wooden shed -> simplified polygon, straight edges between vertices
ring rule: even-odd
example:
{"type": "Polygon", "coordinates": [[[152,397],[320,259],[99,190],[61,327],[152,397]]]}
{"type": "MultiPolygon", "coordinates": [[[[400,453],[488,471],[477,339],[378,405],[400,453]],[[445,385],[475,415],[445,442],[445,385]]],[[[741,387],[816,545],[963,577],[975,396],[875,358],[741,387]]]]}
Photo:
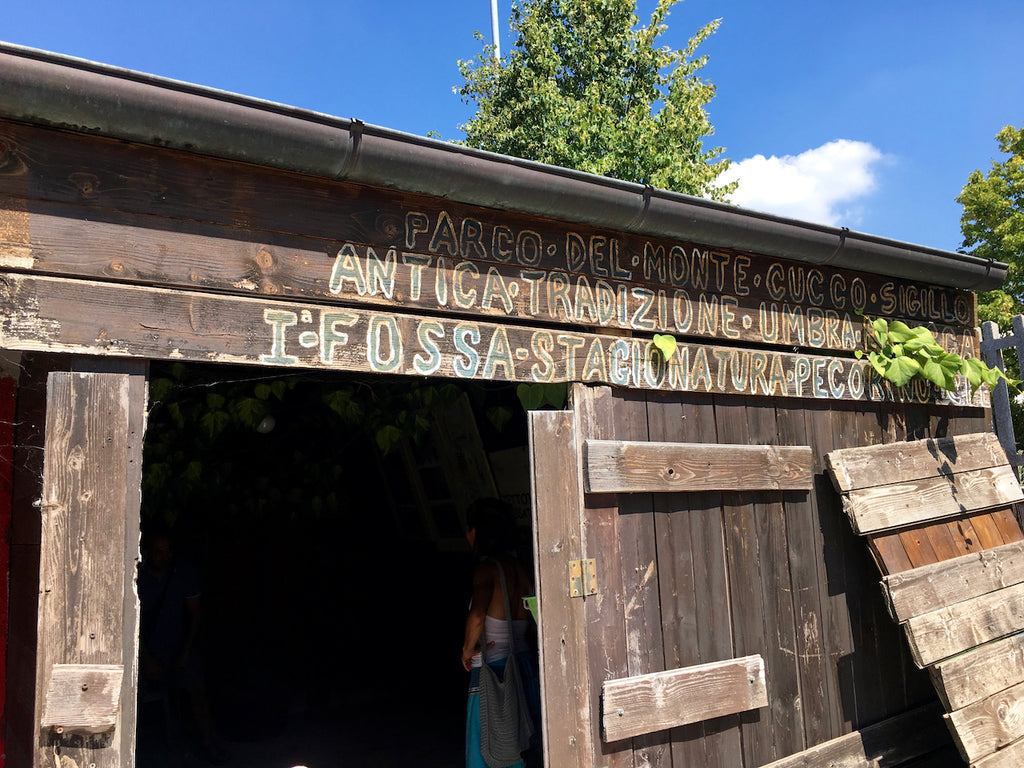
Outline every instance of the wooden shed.
{"type": "MultiPolygon", "coordinates": [[[[948,765],[957,762],[928,678],[912,662],[884,603],[868,550],[851,530],[823,462],[834,449],[987,431],[989,410],[966,392],[946,398],[923,386],[894,391],[852,354],[864,346],[864,315],[928,325],[951,351],[977,354],[975,291],[1000,286],[1005,265],[477,151],[346,120],[32,50],[0,48],[0,496],[0,520],[11,509],[6,658],[6,757],[10,766],[132,766],[136,755],[139,611],[136,587],[149,372],[168,363],[250,370],[268,378],[299,373],[413,382],[569,384],[566,405],[524,413],[520,476],[504,495],[527,495],[538,591],[545,764],[550,767],[821,765],[824,743],[836,765],[948,765]],[[669,357],[652,342],[655,334],[671,335],[679,344],[669,357]]],[[[449,468],[447,506],[457,524],[441,525],[425,489],[416,496],[439,541],[459,538],[458,519],[471,495],[499,486],[495,457],[477,450],[470,417],[439,421],[434,434],[449,468]]],[[[359,501],[388,499],[412,471],[365,488],[359,501]]],[[[397,709],[378,738],[392,742],[420,708],[397,709]]],[[[311,660],[323,668],[366,666],[366,661],[328,650],[311,660]]],[[[383,613],[369,617],[384,635],[399,632],[383,613]]],[[[366,632],[367,616],[352,615],[346,634],[366,632]]],[[[458,677],[456,642],[440,665],[458,677]]]]}

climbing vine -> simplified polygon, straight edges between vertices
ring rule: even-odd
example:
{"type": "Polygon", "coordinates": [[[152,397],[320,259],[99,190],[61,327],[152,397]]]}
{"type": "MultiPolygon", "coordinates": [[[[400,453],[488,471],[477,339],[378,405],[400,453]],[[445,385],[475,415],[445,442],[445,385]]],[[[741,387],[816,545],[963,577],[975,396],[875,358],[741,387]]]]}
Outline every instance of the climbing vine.
{"type": "Polygon", "coordinates": [[[973,393],[983,384],[993,387],[1002,379],[1012,387],[1019,385],[1021,381],[1008,377],[1002,370],[990,367],[978,358],[961,356],[944,350],[929,329],[923,326],[911,327],[898,320],[889,322],[882,318],[873,319],[867,318],[866,351],[857,350],[854,355],[859,359],[866,358],[879,376],[901,388],[915,378],[927,381],[944,390],[955,391],[957,374],[962,374],[970,383],[973,393]]]}

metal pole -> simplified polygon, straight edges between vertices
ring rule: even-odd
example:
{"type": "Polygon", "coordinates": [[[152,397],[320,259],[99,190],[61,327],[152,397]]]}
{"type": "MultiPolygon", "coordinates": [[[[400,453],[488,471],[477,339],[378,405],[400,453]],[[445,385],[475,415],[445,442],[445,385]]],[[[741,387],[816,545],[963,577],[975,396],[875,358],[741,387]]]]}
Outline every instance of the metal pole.
{"type": "Polygon", "coordinates": [[[495,60],[500,60],[501,58],[498,19],[498,15],[497,0],[490,0],[491,14],[491,26],[495,60]]]}

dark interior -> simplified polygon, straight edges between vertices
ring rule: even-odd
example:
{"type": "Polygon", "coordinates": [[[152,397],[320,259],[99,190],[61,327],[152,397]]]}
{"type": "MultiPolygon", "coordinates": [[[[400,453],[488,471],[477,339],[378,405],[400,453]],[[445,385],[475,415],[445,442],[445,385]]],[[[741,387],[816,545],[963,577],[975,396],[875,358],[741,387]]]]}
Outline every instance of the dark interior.
{"type": "MultiPolygon", "coordinates": [[[[440,459],[444,440],[461,439],[493,465],[498,494],[515,504],[522,535],[521,556],[530,559],[525,415],[512,385],[484,383],[457,386],[424,380],[343,377],[333,374],[276,375],[263,369],[155,363],[152,368],[143,483],[143,538],[157,530],[172,534],[177,560],[192,564],[202,580],[202,670],[216,734],[233,766],[453,766],[462,764],[467,676],[458,661],[473,561],[464,537],[459,496],[467,494],[455,466],[440,459]],[[480,435],[477,445],[464,436],[467,432],[480,435]]],[[[202,761],[189,705],[179,696],[141,685],[137,763],[142,768],[202,761]]]]}

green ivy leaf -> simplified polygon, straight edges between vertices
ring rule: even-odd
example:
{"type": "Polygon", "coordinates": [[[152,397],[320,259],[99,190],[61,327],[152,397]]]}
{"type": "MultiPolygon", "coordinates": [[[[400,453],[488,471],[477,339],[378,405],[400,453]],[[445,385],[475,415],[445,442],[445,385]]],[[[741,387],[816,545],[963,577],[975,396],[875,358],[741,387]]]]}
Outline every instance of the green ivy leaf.
{"type": "Polygon", "coordinates": [[[678,343],[673,335],[655,334],[653,338],[653,343],[661,352],[666,361],[670,361],[677,349],[678,343]]]}
{"type": "Polygon", "coordinates": [[[542,384],[532,384],[522,383],[517,386],[517,395],[524,409],[528,411],[539,409],[543,403],[544,399],[544,392],[542,384]]]}
{"type": "Polygon", "coordinates": [[[377,430],[375,437],[378,446],[383,454],[386,455],[401,441],[402,434],[400,430],[393,425],[387,425],[377,430]]]}
{"type": "Polygon", "coordinates": [[[885,368],[884,377],[895,384],[896,386],[901,387],[908,383],[911,379],[921,371],[921,366],[917,361],[912,358],[899,356],[900,357],[893,357],[885,368]]]}
{"type": "Polygon", "coordinates": [[[543,390],[543,403],[551,406],[556,409],[564,408],[567,398],[568,387],[566,382],[542,383],[541,386],[543,390]]]}

